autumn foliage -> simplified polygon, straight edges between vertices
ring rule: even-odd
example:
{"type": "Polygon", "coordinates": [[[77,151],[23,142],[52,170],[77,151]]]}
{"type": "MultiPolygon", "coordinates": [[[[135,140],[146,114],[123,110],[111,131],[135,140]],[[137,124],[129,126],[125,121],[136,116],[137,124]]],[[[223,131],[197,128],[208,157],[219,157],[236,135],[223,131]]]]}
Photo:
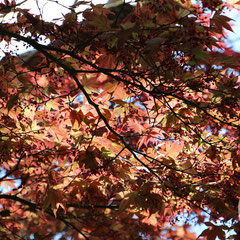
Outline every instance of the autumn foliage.
{"type": "Polygon", "coordinates": [[[62,239],[102,239],[187,239],[198,239],[189,226],[204,223],[206,228],[199,239],[226,239],[226,232],[232,230],[232,239],[239,239],[238,204],[240,196],[240,96],[238,75],[240,70],[240,55],[226,45],[228,31],[232,31],[231,20],[224,12],[240,5],[237,0],[235,6],[222,1],[158,0],[140,1],[131,5],[123,4],[117,11],[82,1],[76,1],[58,23],[45,21],[41,14],[35,15],[23,7],[20,1],[6,0],[0,3],[1,24],[0,29],[0,41],[5,44],[4,55],[0,63],[0,162],[1,166],[0,185],[0,239],[52,239],[60,233],[62,239]],[[16,40],[38,51],[28,58],[18,55],[16,40]],[[87,7],[82,13],[78,8],[83,5],[87,7]],[[184,223],[177,222],[183,216],[184,223]]]}

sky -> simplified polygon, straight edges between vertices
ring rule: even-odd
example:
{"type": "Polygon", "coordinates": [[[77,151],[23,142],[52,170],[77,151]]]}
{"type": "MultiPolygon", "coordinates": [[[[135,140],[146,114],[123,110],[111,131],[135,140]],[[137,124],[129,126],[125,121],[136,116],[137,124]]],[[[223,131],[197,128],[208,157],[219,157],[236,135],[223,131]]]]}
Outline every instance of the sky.
{"type": "Polygon", "coordinates": [[[234,20],[233,22],[235,26],[233,28],[234,32],[232,32],[228,31],[228,38],[230,42],[229,46],[232,46],[234,50],[240,52],[240,13],[236,10],[234,10],[230,12],[226,15],[234,20]]]}

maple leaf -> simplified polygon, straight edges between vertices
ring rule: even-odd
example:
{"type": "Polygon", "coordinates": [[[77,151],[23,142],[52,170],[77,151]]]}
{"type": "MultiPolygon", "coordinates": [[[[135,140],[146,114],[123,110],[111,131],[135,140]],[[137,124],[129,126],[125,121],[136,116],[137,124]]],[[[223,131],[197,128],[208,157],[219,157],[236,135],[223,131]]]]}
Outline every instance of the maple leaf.
{"type": "Polygon", "coordinates": [[[156,226],[158,221],[155,215],[156,214],[152,214],[150,215],[145,217],[142,221],[144,223],[146,223],[150,225],[156,226]]]}
{"type": "Polygon", "coordinates": [[[57,210],[58,210],[60,206],[65,212],[66,213],[65,203],[64,203],[62,194],[59,190],[55,190],[52,186],[48,191],[45,200],[44,198],[43,207],[44,210],[48,208],[50,205],[53,210],[54,216],[57,217],[57,210]]]}
{"type": "MultiPolygon", "coordinates": [[[[216,226],[212,224],[211,223],[210,228],[209,228],[203,231],[199,237],[198,238],[201,236],[206,236],[207,238],[207,240],[215,240],[217,237],[222,240],[226,239],[225,232],[223,231],[227,228],[220,226],[216,226]]],[[[206,222],[205,224],[207,224],[206,222]]]]}
{"type": "Polygon", "coordinates": [[[15,180],[9,179],[5,180],[2,180],[0,183],[0,187],[3,188],[1,189],[8,192],[9,191],[12,189],[15,189],[16,188],[16,184],[15,180]]]}
{"type": "Polygon", "coordinates": [[[172,157],[170,158],[174,158],[174,159],[179,155],[180,151],[182,151],[184,144],[184,142],[182,142],[174,141],[173,143],[169,142],[166,143],[166,155],[172,157]]]}
{"type": "MultiPolygon", "coordinates": [[[[1,193],[0,198],[0,238],[25,238],[54,239],[59,236],[63,239],[143,239],[147,238],[156,239],[160,236],[165,239],[196,239],[188,220],[194,218],[199,225],[207,221],[203,211],[208,213],[210,221],[205,223],[208,228],[200,235],[208,239],[225,239],[228,231],[239,232],[238,214],[239,210],[240,147],[239,126],[240,107],[239,80],[240,63],[239,54],[226,44],[229,32],[233,30],[232,19],[225,14],[229,9],[237,8],[239,1],[200,1],[178,0],[122,2],[113,8],[108,9],[113,3],[95,5],[90,1],[76,1],[71,6],[65,5],[66,13],[58,19],[46,21],[44,14],[35,14],[25,8],[22,2],[4,0],[0,4],[1,12],[0,39],[4,56],[0,62],[0,162],[2,174],[0,178],[1,193]],[[35,49],[19,55],[18,42],[28,49],[35,49]],[[179,213],[187,218],[179,224],[179,213]],[[232,218],[231,227],[223,225],[232,218]]],[[[39,13],[50,6],[39,7],[39,13]]],[[[57,7],[62,4],[54,1],[57,7]]]]}
{"type": "Polygon", "coordinates": [[[222,33],[222,28],[224,28],[232,32],[233,32],[233,30],[229,23],[227,22],[234,20],[224,15],[221,15],[217,13],[215,13],[212,19],[212,20],[214,23],[216,28],[219,33],[222,33]]]}
{"type": "Polygon", "coordinates": [[[128,121],[128,125],[130,128],[131,129],[135,131],[133,132],[142,133],[145,129],[140,122],[135,119],[129,119],[128,121]]]}

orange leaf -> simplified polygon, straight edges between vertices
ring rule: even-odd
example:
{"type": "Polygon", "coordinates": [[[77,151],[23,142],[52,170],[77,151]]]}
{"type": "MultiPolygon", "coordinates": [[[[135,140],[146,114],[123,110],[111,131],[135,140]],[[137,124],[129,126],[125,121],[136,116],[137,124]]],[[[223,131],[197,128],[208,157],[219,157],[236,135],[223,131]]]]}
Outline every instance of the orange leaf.
{"type": "Polygon", "coordinates": [[[100,56],[96,61],[96,63],[99,67],[109,69],[114,69],[115,66],[112,55],[108,54],[104,54],[100,56]]]}
{"type": "Polygon", "coordinates": [[[47,209],[50,205],[53,210],[53,212],[56,218],[56,214],[59,207],[60,205],[64,210],[66,214],[66,212],[65,205],[63,201],[63,197],[61,192],[56,190],[52,188],[50,188],[47,193],[47,197],[45,199],[43,203],[43,210],[47,209]]]}
{"type": "Polygon", "coordinates": [[[8,191],[17,187],[15,185],[16,182],[15,181],[11,179],[6,179],[8,180],[4,180],[0,182],[0,186],[5,190],[3,191],[8,191]]]}
{"type": "Polygon", "coordinates": [[[146,217],[142,220],[142,222],[148,224],[149,225],[153,225],[153,226],[157,225],[158,221],[155,215],[156,214],[151,214],[150,216],[146,217]]]}
{"type": "Polygon", "coordinates": [[[138,133],[142,133],[144,131],[144,127],[140,124],[141,123],[136,120],[137,119],[132,119],[132,118],[128,120],[128,125],[130,128],[131,129],[138,133]]]}
{"type": "Polygon", "coordinates": [[[174,158],[176,158],[178,156],[184,145],[184,142],[178,143],[180,142],[176,141],[171,144],[171,142],[167,142],[166,145],[166,151],[168,156],[174,158]]]}

